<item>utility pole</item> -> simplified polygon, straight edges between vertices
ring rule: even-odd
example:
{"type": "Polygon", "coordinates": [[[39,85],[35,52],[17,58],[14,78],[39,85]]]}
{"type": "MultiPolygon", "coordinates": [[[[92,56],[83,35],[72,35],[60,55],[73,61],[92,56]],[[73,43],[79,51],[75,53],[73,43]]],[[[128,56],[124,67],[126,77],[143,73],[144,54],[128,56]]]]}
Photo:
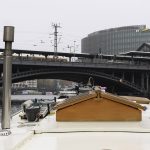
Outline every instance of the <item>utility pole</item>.
{"type": "Polygon", "coordinates": [[[57,52],[58,42],[57,41],[58,33],[57,29],[62,27],[59,26],[61,25],[53,24],[52,23],[52,27],[54,28],[54,56],[57,57],[57,52]]]}

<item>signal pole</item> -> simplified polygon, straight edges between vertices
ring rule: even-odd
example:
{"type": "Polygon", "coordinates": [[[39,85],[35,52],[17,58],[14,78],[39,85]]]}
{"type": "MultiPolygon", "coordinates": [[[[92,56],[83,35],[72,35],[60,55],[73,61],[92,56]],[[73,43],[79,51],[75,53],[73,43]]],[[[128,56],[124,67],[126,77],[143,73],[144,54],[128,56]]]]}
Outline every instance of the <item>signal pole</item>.
{"type": "Polygon", "coordinates": [[[58,34],[57,36],[58,33],[57,28],[61,28],[60,25],[54,24],[52,24],[52,26],[54,29],[54,56],[58,57],[57,56],[57,50],[58,44],[57,40],[58,34]]]}

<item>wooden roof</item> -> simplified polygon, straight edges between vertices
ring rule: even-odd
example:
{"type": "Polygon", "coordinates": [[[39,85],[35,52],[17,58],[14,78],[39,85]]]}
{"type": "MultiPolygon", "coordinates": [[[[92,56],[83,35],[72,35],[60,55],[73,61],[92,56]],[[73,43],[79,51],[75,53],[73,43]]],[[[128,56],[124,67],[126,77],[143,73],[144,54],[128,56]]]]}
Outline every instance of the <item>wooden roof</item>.
{"type": "Polygon", "coordinates": [[[64,108],[68,106],[73,105],[77,103],[81,103],[80,102],[94,98],[98,97],[97,96],[97,94],[95,93],[90,94],[86,93],[85,94],[81,94],[76,96],[74,96],[65,100],[64,101],[57,104],[54,108],[55,109],[59,109],[64,108]]]}
{"type": "Polygon", "coordinates": [[[63,101],[63,102],[57,104],[57,105],[53,108],[57,110],[70,106],[84,101],[95,98],[103,98],[119,103],[126,105],[127,105],[134,108],[139,109],[145,110],[146,109],[145,107],[141,105],[131,101],[127,99],[126,98],[111,94],[106,92],[98,91],[94,91],[91,93],[87,93],[72,97],[63,101]]]}
{"type": "Polygon", "coordinates": [[[133,107],[133,108],[145,110],[146,108],[143,106],[137,103],[131,101],[126,98],[115,95],[108,93],[101,92],[101,97],[114,101],[119,103],[133,107]]]}

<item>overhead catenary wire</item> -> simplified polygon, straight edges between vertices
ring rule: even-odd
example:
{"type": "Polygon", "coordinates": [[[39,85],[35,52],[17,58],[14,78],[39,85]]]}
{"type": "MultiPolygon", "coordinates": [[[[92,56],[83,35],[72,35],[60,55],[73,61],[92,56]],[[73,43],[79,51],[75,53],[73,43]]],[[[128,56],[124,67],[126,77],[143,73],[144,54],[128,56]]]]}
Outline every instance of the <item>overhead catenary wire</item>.
{"type": "MultiPolygon", "coordinates": [[[[27,30],[18,30],[16,29],[15,43],[14,43],[13,47],[20,49],[35,49],[35,48],[40,50],[43,48],[52,51],[52,48],[57,47],[57,49],[57,50],[54,51],[63,51],[64,47],[69,44],[70,46],[73,40],[74,41],[80,41],[80,37],[75,35],[72,35],[67,33],[65,34],[66,36],[62,38],[63,37],[58,38],[58,36],[62,36],[58,34],[58,30],[57,33],[57,46],[56,45],[52,39],[51,35],[54,35],[54,33],[51,34],[47,32],[43,31],[44,32],[39,31],[27,30]],[[41,40],[45,42],[41,43],[41,40]],[[58,50],[58,45],[59,45],[59,49],[58,50]],[[22,38],[19,37],[21,36],[22,38]]],[[[3,40],[1,36],[1,41],[3,40]]],[[[58,23],[57,26],[60,26],[58,23]]],[[[1,44],[2,46],[3,48],[3,44],[1,44]]],[[[1,33],[1,29],[0,31],[1,33]]],[[[80,45],[79,43],[78,45],[80,45]]]]}

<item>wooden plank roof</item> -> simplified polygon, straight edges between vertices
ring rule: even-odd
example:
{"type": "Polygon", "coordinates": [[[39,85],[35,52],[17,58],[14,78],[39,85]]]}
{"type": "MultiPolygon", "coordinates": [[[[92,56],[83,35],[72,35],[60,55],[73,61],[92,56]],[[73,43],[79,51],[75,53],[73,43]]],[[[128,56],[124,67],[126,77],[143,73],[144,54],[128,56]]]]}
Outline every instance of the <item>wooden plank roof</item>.
{"type": "Polygon", "coordinates": [[[94,98],[98,97],[97,96],[97,94],[96,93],[88,94],[90,93],[86,93],[82,94],[79,95],[75,96],[74,96],[65,100],[64,101],[57,104],[54,108],[55,109],[59,109],[67,107],[73,105],[77,103],[81,103],[80,102],[94,98]]]}
{"type": "Polygon", "coordinates": [[[57,104],[54,108],[54,109],[58,110],[72,105],[88,100],[95,98],[103,98],[119,103],[130,106],[131,107],[138,109],[144,110],[146,109],[145,107],[141,105],[131,101],[127,99],[126,98],[111,94],[106,92],[98,91],[94,91],[91,93],[87,93],[72,97],[63,101],[63,102],[57,104]]]}
{"type": "Polygon", "coordinates": [[[101,97],[108,99],[112,101],[113,101],[126,105],[133,107],[133,108],[145,110],[146,108],[143,106],[137,103],[131,101],[126,98],[115,95],[109,93],[101,92],[101,97]]]}

